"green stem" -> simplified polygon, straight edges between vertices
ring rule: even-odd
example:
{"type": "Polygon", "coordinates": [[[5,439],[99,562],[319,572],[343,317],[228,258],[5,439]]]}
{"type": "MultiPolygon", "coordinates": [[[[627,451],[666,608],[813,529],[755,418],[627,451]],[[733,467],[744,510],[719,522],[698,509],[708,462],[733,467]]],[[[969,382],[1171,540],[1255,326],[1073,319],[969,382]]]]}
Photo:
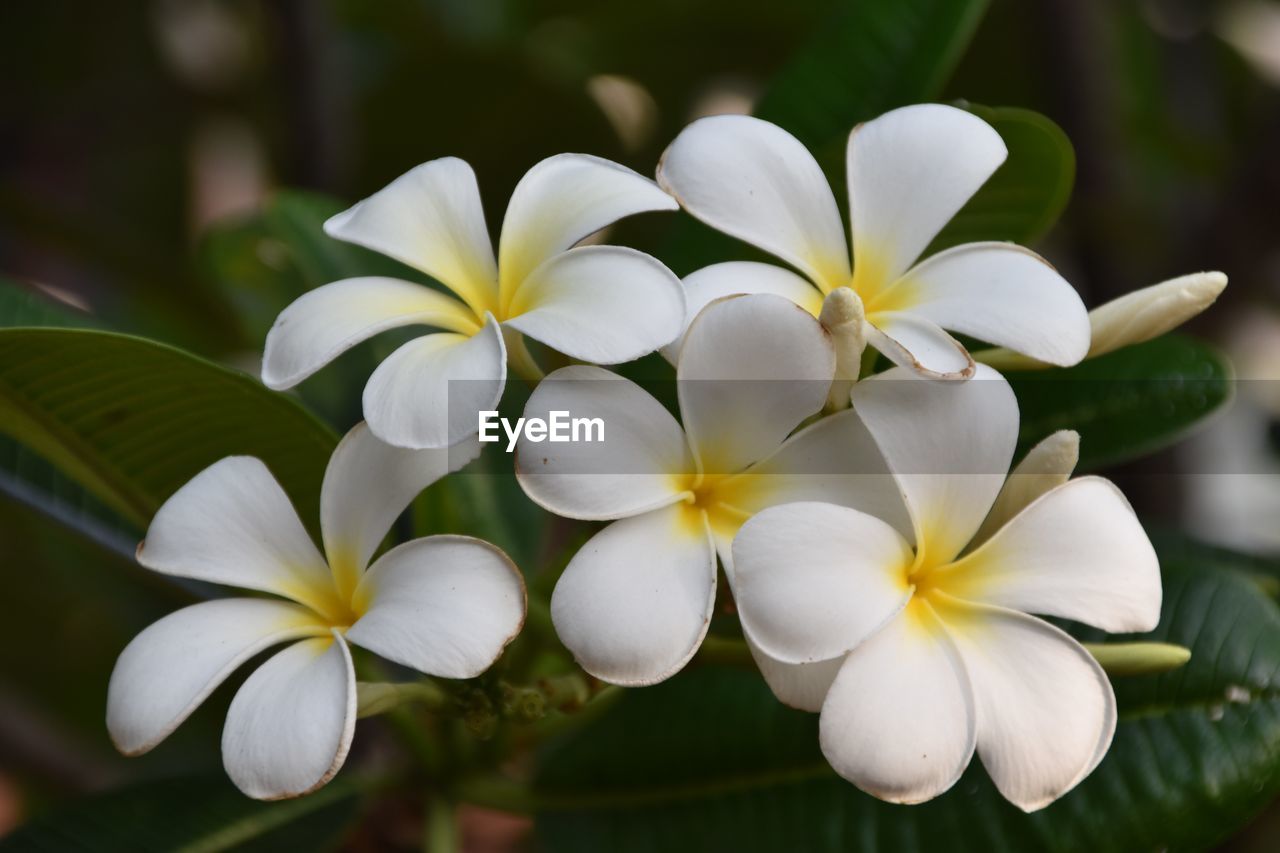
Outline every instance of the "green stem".
{"type": "Polygon", "coordinates": [[[524,338],[520,333],[510,329],[504,328],[503,335],[507,353],[508,363],[512,370],[523,379],[536,383],[546,376],[531,354],[524,338]]]}
{"type": "Polygon", "coordinates": [[[458,827],[456,805],[452,800],[433,792],[426,804],[423,846],[424,853],[455,853],[461,849],[461,841],[458,827]]]}

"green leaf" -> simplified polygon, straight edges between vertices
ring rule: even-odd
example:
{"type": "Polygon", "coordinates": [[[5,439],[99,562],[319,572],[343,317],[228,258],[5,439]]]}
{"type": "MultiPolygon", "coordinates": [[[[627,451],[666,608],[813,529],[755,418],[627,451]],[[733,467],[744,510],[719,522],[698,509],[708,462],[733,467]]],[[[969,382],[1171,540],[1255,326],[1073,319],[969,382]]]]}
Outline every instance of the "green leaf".
{"type": "Polygon", "coordinates": [[[268,804],[247,798],[223,778],[186,778],[155,781],[81,800],[23,826],[0,841],[0,851],[90,851],[212,853],[218,851],[335,850],[361,806],[360,788],[341,779],[306,797],[268,804]]]}
{"type": "Polygon", "coordinates": [[[89,330],[0,328],[0,430],[35,451],[134,526],[145,527],[162,502],[195,474],[224,456],[242,454],[260,457],[285,487],[304,521],[313,526],[317,518],[319,489],[325,465],[336,442],[334,435],[289,397],[269,391],[250,376],[201,359],[175,348],[132,336],[89,330]]]}
{"type": "Polygon", "coordinates": [[[988,5],[987,0],[881,0],[842,4],[836,17],[778,74],[757,106],[756,115],[784,127],[814,151],[845,137],[856,123],[870,119],[889,109],[935,97],[961,57],[988,5]]]}
{"type": "Polygon", "coordinates": [[[992,125],[1001,135],[1009,151],[1008,157],[994,174],[933,241],[926,254],[963,243],[990,240],[1010,241],[1025,245],[1032,244],[1046,233],[1058,219],[1070,198],[1075,176],[1075,156],[1070,141],[1060,127],[1043,115],[1020,108],[968,105],[968,109],[992,125]]]}
{"type": "Polygon", "coordinates": [[[1020,453],[1058,429],[1076,429],[1081,435],[1080,471],[1090,470],[1154,452],[1181,439],[1189,429],[1231,399],[1231,369],[1219,352],[1192,338],[1173,334],[1091,359],[1071,368],[1011,373],[1007,376],[1018,398],[1021,414],[1020,453]]]}
{"type": "Polygon", "coordinates": [[[1247,579],[1237,574],[1180,560],[1176,554],[1166,558],[1164,615],[1158,628],[1144,639],[1187,645],[1194,653],[1185,668],[1162,674],[1116,680],[1121,719],[1110,752],[1094,773],[1054,805],[1028,816],[1001,798],[976,759],[951,792],[920,806],[894,806],[877,801],[831,773],[818,749],[817,717],[780,706],[752,670],[690,669],[658,687],[628,692],[615,707],[544,753],[535,800],[541,803],[536,825],[549,851],[692,849],[709,851],[1044,850],[1077,851],[1190,850],[1206,848],[1244,823],[1280,791],[1280,610],[1247,579]]]}
{"type": "Polygon", "coordinates": [[[13,280],[0,276],[0,327],[30,326],[91,327],[98,325],[90,315],[63,303],[58,302],[44,294],[13,280]]]}

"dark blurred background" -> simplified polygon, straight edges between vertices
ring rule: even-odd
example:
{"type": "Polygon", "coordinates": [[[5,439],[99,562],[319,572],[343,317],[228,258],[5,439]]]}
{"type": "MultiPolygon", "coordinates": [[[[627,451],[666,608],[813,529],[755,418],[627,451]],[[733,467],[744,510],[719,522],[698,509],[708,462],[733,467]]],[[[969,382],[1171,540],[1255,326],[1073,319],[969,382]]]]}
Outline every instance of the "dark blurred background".
{"type": "MultiPolygon", "coordinates": [[[[416,164],[445,154],[465,157],[477,171],[492,228],[519,176],[541,157],[566,150],[596,153],[651,175],[661,150],[691,118],[714,112],[748,112],[771,76],[811,40],[841,3],[831,0],[657,0],[591,3],[568,0],[277,0],[163,0],[96,3],[49,1],[0,5],[0,273],[92,314],[103,322],[251,369],[274,311],[269,282],[257,303],[252,282],[282,263],[270,238],[251,242],[248,261],[223,251],[284,186],[355,201],[416,164]],[[222,283],[236,276],[243,262],[244,289],[229,300],[222,283]]],[[[1076,148],[1075,194],[1060,223],[1038,247],[1078,286],[1089,305],[1184,272],[1221,268],[1232,280],[1220,303],[1192,327],[1230,352],[1242,379],[1267,380],[1280,368],[1280,17],[1280,3],[1267,0],[995,0],[942,97],[1035,109],[1062,125],[1076,148]]],[[[125,762],[112,751],[102,723],[106,681],[116,654],[139,629],[184,599],[121,555],[70,532],[0,492],[0,556],[6,616],[0,620],[0,832],[69,796],[173,769],[217,764],[218,708],[206,706],[168,743],[143,760],[125,762]]],[[[1206,538],[1262,553],[1280,552],[1280,498],[1272,453],[1280,396],[1262,381],[1241,383],[1237,404],[1187,445],[1113,472],[1145,517],[1185,525],[1206,538]]],[[[623,225],[614,238],[658,253],[675,217],[646,217],[623,225]]],[[[1280,817],[1265,816],[1230,845],[1235,850],[1275,849],[1280,817]]]]}

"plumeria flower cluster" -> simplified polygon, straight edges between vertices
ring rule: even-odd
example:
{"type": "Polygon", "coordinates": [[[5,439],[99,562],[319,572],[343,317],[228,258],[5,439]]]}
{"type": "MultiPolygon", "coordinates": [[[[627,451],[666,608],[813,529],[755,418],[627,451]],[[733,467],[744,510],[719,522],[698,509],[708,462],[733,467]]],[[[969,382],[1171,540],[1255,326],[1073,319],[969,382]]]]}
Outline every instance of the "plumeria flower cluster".
{"type": "Polygon", "coordinates": [[[1074,787],[1107,753],[1117,716],[1108,677],[1080,643],[1036,615],[1073,619],[1109,631],[1150,631],[1160,614],[1161,588],[1156,556],[1134,513],[1113,485],[1096,477],[1072,478],[1079,436],[1061,431],[1035,447],[1006,479],[1020,424],[1014,393],[996,370],[1062,366],[1164,333],[1210,304],[1226,283],[1220,273],[1199,273],[1139,291],[1087,314],[1074,289],[1040,256],[1010,243],[969,243],[930,254],[929,246],[1007,156],[1000,134],[976,116],[950,106],[924,105],[898,109],[854,129],[847,148],[849,240],[832,189],[812,155],[787,131],[749,116],[717,116],[693,122],[665,151],[654,181],[601,158],[567,153],[537,163],[513,190],[494,253],[472,169],[455,157],[428,161],[325,224],[326,233],[408,263],[441,286],[370,276],[334,282],[304,295],[282,312],[267,338],[261,377],[270,388],[290,389],[355,344],[394,327],[428,327],[378,365],[363,391],[364,418],[334,450],[321,488],[322,555],[262,461],[231,456],[201,472],[160,508],[137,558],[156,571],[267,594],[197,603],[151,625],[123,651],[109,684],[108,730],[125,754],[154,748],[243,662],[284,644],[241,685],[229,709],[222,742],[225,769],[244,793],[261,798],[296,796],[324,784],[345,761],[358,709],[350,643],[432,677],[472,679],[490,667],[524,624],[523,576],[497,547],[458,535],[415,539],[375,556],[397,517],[422,489],[477,458],[478,414],[498,407],[509,368],[539,378],[525,335],[577,362],[542,379],[526,404],[526,421],[566,412],[607,425],[603,442],[544,443],[522,434],[513,464],[526,496],[557,515],[605,524],[570,558],[549,602],[557,635],[587,673],[615,685],[649,685],[670,677],[691,661],[710,628],[722,566],[752,655],[779,700],[820,715],[821,747],[837,773],[890,802],[922,802],[950,788],[977,752],[1002,794],[1025,810],[1039,808],[1074,787]],[[679,209],[788,263],[721,262],[678,280],[659,260],[625,247],[581,243],[627,215],[679,209]],[[604,368],[660,350],[676,367],[675,413],[639,385],[604,368]],[[864,378],[867,343],[897,366],[864,378]],[[950,331],[993,345],[972,355],[950,331]]]}
{"type": "Polygon", "coordinates": [[[240,665],[267,649],[288,643],[248,677],[231,702],[222,737],[223,762],[232,781],[248,796],[269,800],[304,794],[326,783],[343,765],[354,734],[357,706],[356,683],[348,642],[421,672],[448,678],[471,678],[486,670],[521,629],[526,611],[523,577],[502,551],[480,540],[459,536],[431,536],[399,545],[368,564],[396,518],[418,492],[477,454],[468,448],[414,451],[387,446],[360,424],[336,447],[325,474],[321,495],[322,556],[296,514],[285,493],[260,459],[231,456],[207,468],[175,493],[158,511],[137,554],[140,564],[164,574],[264,592],[273,597],[241,597],[208,601],[179,610],[148,627],[124,649],[111,675],[106,724],[116,747],[129,756],[147,752],[163,740],[240,665]]]}

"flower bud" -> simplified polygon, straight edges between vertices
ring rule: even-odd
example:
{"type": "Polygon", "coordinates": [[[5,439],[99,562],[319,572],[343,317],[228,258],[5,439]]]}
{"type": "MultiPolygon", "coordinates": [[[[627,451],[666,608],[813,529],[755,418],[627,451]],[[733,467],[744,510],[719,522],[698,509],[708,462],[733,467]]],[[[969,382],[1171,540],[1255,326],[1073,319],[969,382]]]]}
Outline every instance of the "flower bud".
{"type": "Polygon", "coordinates": [[[1155,642],[1135,642],[1131,643],[1085,643],[1085,647],[1110,676],[1120,676],[1153,674],[1176,669],[1191,659],[1190,649],[1174,644],[1155,642]]]}
{"type": "Polygon", "coordinates": [[[1093,357],[1130,345],[1150,340],[1168,332],[1200,313],[1213,303],[1226,286],[1227,278],[1222,272],[1202,272],[1183,276],[1124,295],[1101,306],[1090,312],[1092,339],[1088,357],[1093,357]]]}
{"type": "Polygon", "coordinates": [[[865,313],[861,299],[850,287],[840,287],[832,291],[826,296],[818,319],[831,337],[836,353],[836,371],[828,401],[828,408],[835,410],[847,408],[850,404],[849,396],[853,383],[857,381],[861,367],[861,357],[866,345],[864,326],[865,322],[865,313]]]}

